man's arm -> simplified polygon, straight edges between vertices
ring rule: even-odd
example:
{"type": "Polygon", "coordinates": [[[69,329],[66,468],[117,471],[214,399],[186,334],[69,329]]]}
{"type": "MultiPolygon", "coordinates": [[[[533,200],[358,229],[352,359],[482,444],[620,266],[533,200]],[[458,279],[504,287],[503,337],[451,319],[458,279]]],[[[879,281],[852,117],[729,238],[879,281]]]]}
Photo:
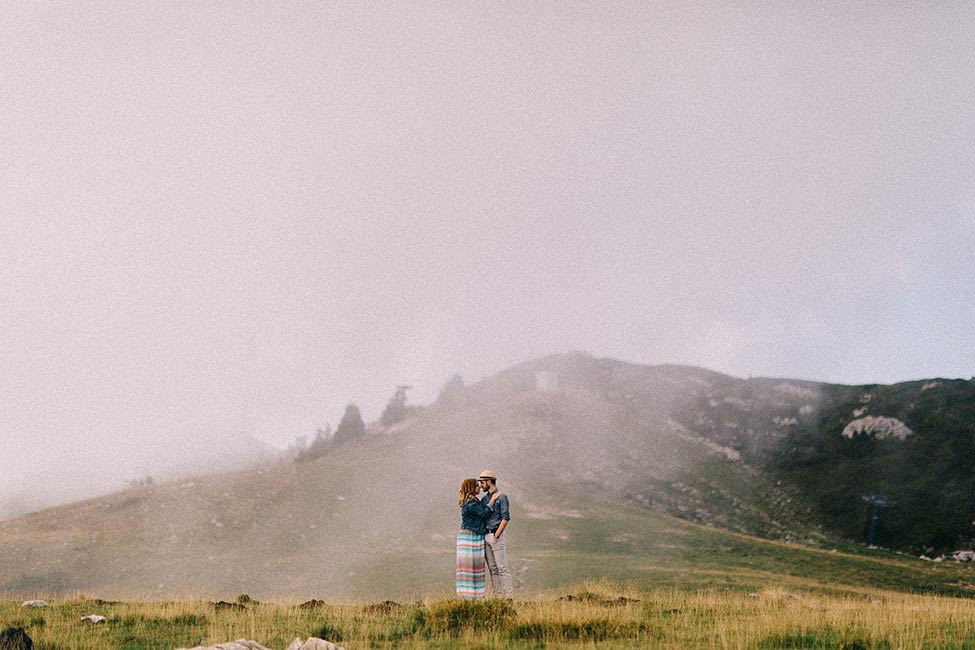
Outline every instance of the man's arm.
{"type": "Polygon", "coordinates": [[[495,533],[495,539],[501,536],[501,535],[507,526],[510,519],[509,506],[509,501],[505,494],[499,497],[499,513],[501,516],[501,521],[495,533]]]}

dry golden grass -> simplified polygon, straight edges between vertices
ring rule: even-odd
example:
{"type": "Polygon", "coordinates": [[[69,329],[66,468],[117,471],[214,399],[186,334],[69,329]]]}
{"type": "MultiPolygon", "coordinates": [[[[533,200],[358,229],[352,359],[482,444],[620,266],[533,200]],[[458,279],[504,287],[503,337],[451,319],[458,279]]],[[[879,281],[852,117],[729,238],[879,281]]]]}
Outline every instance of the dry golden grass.
{"type": "Polygon", "coordinates": [[[352,650],[359,648],[383,650],[531,648],[626,648],[764,650],[791,648],[865,650],[975,649],[975,600],[877,591],[838,594],[810,591],[794,592],[774,585],[757,592],[656,590],[602,582],[586,584],[568,594],[548,593],[510,605],[500,601],[477,603],[448,599],[395,604],[337,603],[311,610],[301,609],[296,602],[249,603],[247,609],[218,611],[209,603],[200,601],[97,603],[79,598],[55,602],[47,609],[24,609],[15,601],[0,602],[0,626],[24,626],[39,650],[168,649],[199,644],[213,644],[241,638],[254,639],[275,650],[283,650],[295,636],[324,636],[352,650]],[[79,623],[80,615],[97,612],[110,618],[104,627],[79,623]]]}

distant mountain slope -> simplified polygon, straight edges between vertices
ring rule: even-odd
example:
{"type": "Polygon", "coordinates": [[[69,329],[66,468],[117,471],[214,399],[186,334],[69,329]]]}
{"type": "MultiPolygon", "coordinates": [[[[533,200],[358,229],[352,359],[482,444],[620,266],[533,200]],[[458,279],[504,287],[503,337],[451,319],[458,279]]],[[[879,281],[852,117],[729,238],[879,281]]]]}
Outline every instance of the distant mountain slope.
{"type": "Polygon", "coordinates": [[[488,466],[497,471],[514,507],[510,542],[519,588],[543,588],[598,577],[651,579],[667,584],[741,584],[790,579],[969,593],[972,577],[968,567],[941,567],[889,556],[866,558],[793,547],[700,526],[662,513],[738,532],[850,549],[819,531],[823,505],[801,480],[818,485],[813,463],[796,446],[816,439],[862,441],[863,432],[842,436],[850,420],[839,415],[863,389],[784,380],[740,380],[696,368],[642,366],[578,355],[560,355],[527,362],[480,383],[454,390],[433,406],[410,409],[408,418],[390,427],[373,425],[364,437],[333,447],[321,458],[144,487],[3,522],[0,532],[0,591],[19,595],[83,590],[116,597],[217,596],[246,592],[254,596],[402,597],[451,588],[453,536],[459,521],[455,499],[460,480],[488,466]]]}
{"type": "MultiPolygon", "coordinates": [[[[612,458],[626,460],[625,480],[602,472],[583,476],[615,490],[622,485],[626,498],[695,521],[770,537],[815,541],[809,526],[858,541],[870,541],[892,548],[928,554],[975,546],[975,381],[935,379],[887,385],[845,386],[786,379],[738,379],[701,369],[676,366],[642,366],[581,355],[560,355],[527,363],[471,389],[487,395],[531,387],[533,379],[546,372],[557,378],[562,404],[555,417],[566,414],[566,400],[576,399],[579,406],[596,402],[617,415],[606,448],[623,445],[612,458]],[[686,454],[688,447],[673,441],[697,442],[716,453],[686,454]]],[[[565,430],[594,431],[593,422],[575,412],[565,430]]]]}
{"type": "Polygon", "coordinates": [[[871,540],[886,547],[930,554],[975,546],[975,381],[937,379],[884,386],[823,386],[822,406],[808,418],[789,428],[764,464],[769,473],[802,487],[802,493],[818,520],[849,539],[871,540]]]}

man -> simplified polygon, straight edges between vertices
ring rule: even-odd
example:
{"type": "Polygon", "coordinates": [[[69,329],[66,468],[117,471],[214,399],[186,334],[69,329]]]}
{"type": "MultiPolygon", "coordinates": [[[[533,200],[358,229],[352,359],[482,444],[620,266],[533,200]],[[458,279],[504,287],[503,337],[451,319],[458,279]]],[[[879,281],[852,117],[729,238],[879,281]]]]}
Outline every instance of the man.
{"type": "Polygon", "coordinates": [[[480,501],[493,511],[487,522],[487,532],[485,538],[485,557],[492,584],[492,593],[495,597],[502,596],[509,601],[513,600],[513,584],[506,554],[506,543],[507,537],[504,533],[510,520],[508,495],[500,494],[492,505],[491,498],[498,491],[496,474],[492,471],[485,469],[480,475],[478,480],[479,488],[485,492],[480,501]]]}

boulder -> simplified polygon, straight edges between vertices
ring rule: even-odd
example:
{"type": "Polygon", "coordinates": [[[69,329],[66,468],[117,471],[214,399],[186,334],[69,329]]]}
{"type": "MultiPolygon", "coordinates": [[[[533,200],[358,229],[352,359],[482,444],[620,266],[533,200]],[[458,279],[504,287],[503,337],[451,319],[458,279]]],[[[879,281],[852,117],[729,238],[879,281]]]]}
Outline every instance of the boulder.
{"type": "Polygon", "coordinates": [[[33,650],[34,646],[32,640],[21,627],[9,627],[0,633],[0,650],[33,650]]]}
{"type": "Polygon", "coordinates": [[[312,637],[303,642],[300,638],[295,638],[293,642],[288,646],[287,650],[345,650],[344,648],[328,641],[318,638],[312,637]]]}
{"type": "Polygon", "coordinates": [[[49,606],[47,602],[42,600],[29,600],[31,601],[26,601],[22,603],[21,607],[47,607],[49,606]]]}
{"type": "Polygon", "coordinates": [[[256,641],[241,639],[235,641],[223,643],[211,646],[198,646],[191,648],[180,648],[176,650],[270,650],[256,641]]]}

